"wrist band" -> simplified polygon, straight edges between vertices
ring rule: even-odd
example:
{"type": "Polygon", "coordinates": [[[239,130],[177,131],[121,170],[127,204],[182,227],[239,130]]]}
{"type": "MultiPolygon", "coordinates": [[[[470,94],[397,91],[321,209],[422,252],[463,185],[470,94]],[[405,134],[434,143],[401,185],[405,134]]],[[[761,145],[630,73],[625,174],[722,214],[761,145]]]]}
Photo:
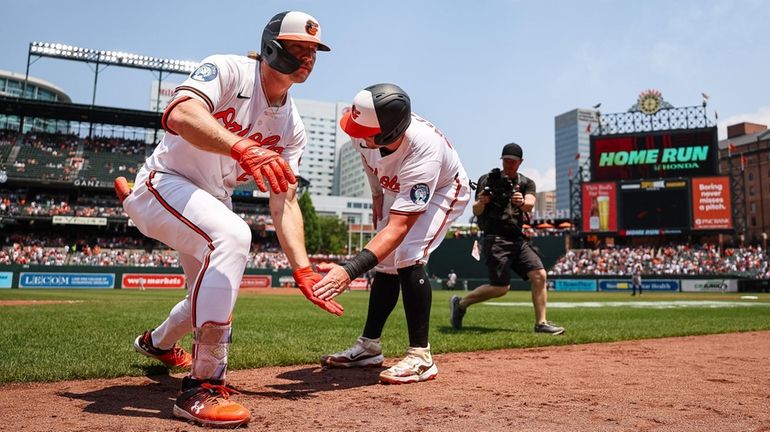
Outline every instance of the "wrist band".
{"type": "Polygon", "coordinates": [[[376,266],[378,262],[376,255],[369,250],[365,248],[350,260],[342,265],[342,267],[347,273],[351,281],[355,279],[376,266]]]}

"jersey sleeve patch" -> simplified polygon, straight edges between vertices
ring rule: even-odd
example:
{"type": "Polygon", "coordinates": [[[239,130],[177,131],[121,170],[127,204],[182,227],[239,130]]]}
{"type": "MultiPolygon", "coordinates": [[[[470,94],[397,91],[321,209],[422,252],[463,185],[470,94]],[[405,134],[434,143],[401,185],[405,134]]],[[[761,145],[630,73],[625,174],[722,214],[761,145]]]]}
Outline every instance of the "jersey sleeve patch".
{"type": "Polygon", "coordinates": [[[410,194],[410,198],[412,202],[418,205],[424,205],[429,201],[430,197],[430,190],[427,184],[423,183],[419,183],[411,187],[410,194]]]}
{"type": "Polygon", "coordinates": [[[218,70],[217,66],[212,63],[204,63],[197,68],[190,76],[194,80],[202,82],[208,82],[214,80],[218,74],[218,70]]]}

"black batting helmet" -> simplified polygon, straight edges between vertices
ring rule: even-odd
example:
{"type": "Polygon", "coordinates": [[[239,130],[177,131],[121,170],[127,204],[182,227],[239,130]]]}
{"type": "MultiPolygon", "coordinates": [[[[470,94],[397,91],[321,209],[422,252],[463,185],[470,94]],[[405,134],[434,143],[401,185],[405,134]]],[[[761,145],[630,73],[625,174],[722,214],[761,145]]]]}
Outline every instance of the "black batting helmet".
{"type": "Polygon", "coordinates": [[[261,55],[272,68],[284,74],[291,74],[300,67],[300,61],[286,50],[281,41],[286,40],[304,41],[317,43],[319,51],[330,51],[329,47],[321,42],[321,27],[317,20],[309,14],[297,11],[287,11],[275,15],[264,28],[261,43],[261,55]]]}
{"type": "Polygon", "coordinates": [[[359,92],[354,98],[353,103],[349,111],[345,113],[340,121],[340,125],[345,132],[352,137],[357,138],[373,137],[376,145],[388,145],[396,141],[400,135],[406,131],[411,122],[411,106],[410,99],[406,92],[395,84],[383,83],[370,86],[359,92]]]}

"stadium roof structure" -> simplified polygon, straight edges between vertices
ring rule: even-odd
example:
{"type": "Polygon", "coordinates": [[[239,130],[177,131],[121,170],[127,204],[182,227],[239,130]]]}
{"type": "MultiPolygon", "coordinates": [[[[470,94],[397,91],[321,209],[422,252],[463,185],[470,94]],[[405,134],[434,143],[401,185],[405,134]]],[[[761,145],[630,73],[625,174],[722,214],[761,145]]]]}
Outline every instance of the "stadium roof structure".
{"type": "Polygon", "coordinates": [[[29,117],[60,120],[80,122],[95,124],[106,124],[145,128],[150,129],[161,129],[161,113],[146,111],[96,106],[91,105],[44,101],[0,96],[0,115],[18,116],[20,118],[29,117]]]}

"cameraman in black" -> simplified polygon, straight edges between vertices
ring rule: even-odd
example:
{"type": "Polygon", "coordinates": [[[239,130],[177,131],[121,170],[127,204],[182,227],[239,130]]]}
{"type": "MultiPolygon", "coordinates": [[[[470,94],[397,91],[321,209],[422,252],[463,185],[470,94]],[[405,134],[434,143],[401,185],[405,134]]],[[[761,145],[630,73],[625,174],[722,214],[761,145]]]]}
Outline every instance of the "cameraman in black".
{"type": "Polygon", "coordinates": [[[496,168],[479,179],[473,213],[478,219],[478,225],[485,233],[483,251],[489,274],[489,283],[478,287],[464,297],[453,296],[450,300],[450,321],[453,328],[459,331],[462,327],[462,319],[470,305],[503,296],[510,290],[511,268],[523,279],[531,281],[532,299],[535,311],[535,332],[556,335],[564,333],[565,329],[546,321],[546,305],[547,299],[546,272],[539,256],[533,248],[529,239],[522,231],[522,226],[527,220],[536,200],[536,187],[535,182],[517,171],[524,160],[522,148],[517,143],[511,143],[504,146],[501,157],[503,170],[496,168]]]}

